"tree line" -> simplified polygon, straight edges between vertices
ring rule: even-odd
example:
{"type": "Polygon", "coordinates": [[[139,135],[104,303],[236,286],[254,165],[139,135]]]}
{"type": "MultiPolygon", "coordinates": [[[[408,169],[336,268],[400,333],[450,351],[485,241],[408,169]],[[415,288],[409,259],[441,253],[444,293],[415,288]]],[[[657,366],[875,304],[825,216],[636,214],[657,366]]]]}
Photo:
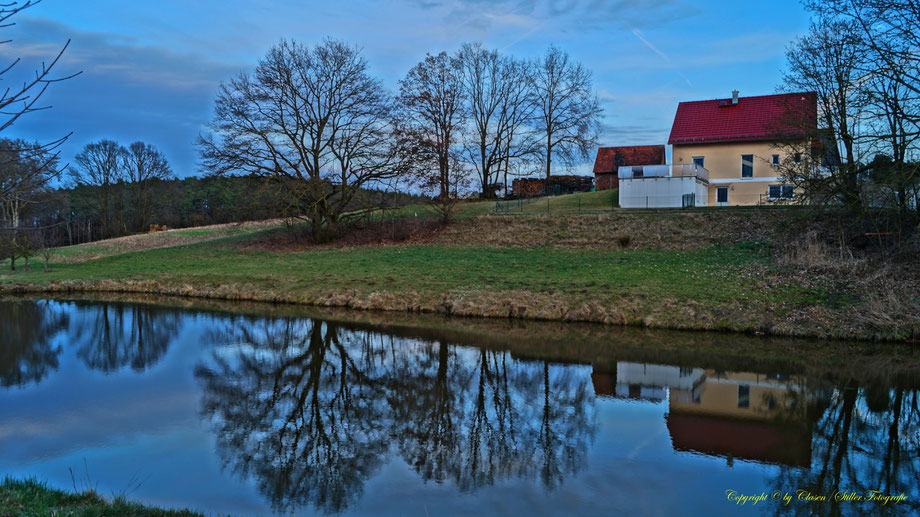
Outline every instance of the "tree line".
{"type": "MultiPolygon", "coordinates": [[[[145,232],[154,227],[179,228],[278,218],[276,191],[265,188],[265,179],[253,176],[213,176],[176,178],[164,154],[151,144],[136,141],[126,147],[113,140],[104,139],[86,145],[74,159],[74,165],[65,169],[59,166],[57,157],[38,144],[20,140],[0,139],[0,186],[16,194],[0,198],[0,256],[10,259],[10,267],[15,270],[18,258],[28,262],[32,256],[53,252],[53,248],[145,232]]],[[[389,207],[420,201],[420,196],[362,189],[354,198],[351,209],[368,206],[389,207]]]]}

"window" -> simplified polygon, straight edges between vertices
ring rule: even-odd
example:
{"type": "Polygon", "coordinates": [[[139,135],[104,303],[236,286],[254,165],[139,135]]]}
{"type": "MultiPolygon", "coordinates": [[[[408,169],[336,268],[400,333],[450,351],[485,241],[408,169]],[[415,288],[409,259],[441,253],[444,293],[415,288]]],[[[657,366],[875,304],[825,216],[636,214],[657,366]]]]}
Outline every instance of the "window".
{"type": "Polygon", "coordinates": [[[700,167],[705,167],[704,163],[705,161],[703,156],[696,156],[692,158],[692,163],[700,167]]]}
{"type": "Polygon", "coordinates": [[[794,198],[794,187],[791,185],[770,185],[768,193],[770,200],[790,200],[794,198]]]}
{"type": "Polygon", "coordinates": [[[742,161],[741,176],[743,178],[748,178],[753,177],[753,155],[742,155],[741,157],[742,161]]]}
{"type": "Polygon", "coordinates": [[[749,408],[750,404],[750,385],[738,385],[738,408],[749,408]]]}
{"type": "Polygon", "coordinates": [[[798,153],[798,152],[794,154],[794,163],[798,164],[801,163],[802,157],[801,153],[798,153]]]}
{"type": "Polygon", "coordinates": [[[634,178],[639,178],[644,177],[644,167],[640,166],[636,166],[632,167],[632,174],[634,178]]]}
{"type": "Polygon", "coordinates": [[[716,198],[717,203],[728,203],[728,187],[718,187],[717,190],[717,200],[716,198]]]}
{"type": "Polygon", "coordinates": [[[773,154],[771,163],[773,167],[778,167],[780,164],[780,155],[778,154],[773,154]]]}

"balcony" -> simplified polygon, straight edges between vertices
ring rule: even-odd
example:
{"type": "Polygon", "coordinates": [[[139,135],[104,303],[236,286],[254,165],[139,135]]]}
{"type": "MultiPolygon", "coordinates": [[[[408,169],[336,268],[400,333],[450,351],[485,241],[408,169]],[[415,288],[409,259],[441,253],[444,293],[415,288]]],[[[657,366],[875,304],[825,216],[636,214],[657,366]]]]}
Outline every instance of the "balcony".
{"type": "Polygon", "coordinates": [[[618,170],[618,179],[623,180],[649,178],[690,177],[694,177],[700,180],[708,183],[709,179],[709,175],[708,170],[703,167],[696,164],[669,164],[666,165],[621,166],[618,170]]]}

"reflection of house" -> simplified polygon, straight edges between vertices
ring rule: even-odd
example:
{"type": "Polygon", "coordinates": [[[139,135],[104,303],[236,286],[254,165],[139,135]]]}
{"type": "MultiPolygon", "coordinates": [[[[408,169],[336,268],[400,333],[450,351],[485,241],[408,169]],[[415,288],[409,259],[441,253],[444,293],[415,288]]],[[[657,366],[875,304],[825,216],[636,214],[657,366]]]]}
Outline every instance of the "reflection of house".
{"type": "Polygon", "coordinates": [[[800,379],[774,375],[745,372],[719,372],[707,369],[704,381],[698,393],[680,397],[672,393],[669,403],[669,413],[666,418],[674,449],[772,463],[795,465],[809,465],[811,437],[805,422],[807,418],[806,393],[800,379]]]}
{"type": "Polygon", "coordinates": [[[596,372],[591,375],[596,395],[628,399],[660,402],[668,398],[668,389],[675,390],[685,390],[691,393],[698,387],[704,376],[704,370],[696,368],[684,368],[666,365],[618,362],[615,373],[604,373],[596,372]]]}
{"type": "Polygon", "coordinates": [[[619,168],[625,166],[633,166],[665,164],[665,145],[646,145],[640,146],[606,147],[599,148],[594,165],[595,185],[597,190],[615,189],[619,187],[618,174],[619,168]]]}
{"type": "Polygon", "coordinates": [[[619,362],[615,372],[596,371],[591,375],[596,395],[658,403],[668,400],[668,413],[665,418],[674,449],[762,462],[804,466],[810,462],[811,437],[807,417],[807,396],[802,379],[770,374],[708,370],[665,365],[619,362]]]}

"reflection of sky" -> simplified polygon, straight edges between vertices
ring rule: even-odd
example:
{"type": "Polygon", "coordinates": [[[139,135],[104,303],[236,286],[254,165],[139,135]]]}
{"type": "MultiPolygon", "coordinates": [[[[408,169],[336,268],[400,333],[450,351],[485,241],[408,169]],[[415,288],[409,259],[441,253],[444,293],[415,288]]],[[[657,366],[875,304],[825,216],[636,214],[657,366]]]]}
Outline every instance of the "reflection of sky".
{"type": "MultiPolygon", "coordinates": [[[[215,438],[209,425],[200,418],[200,388],[193,375],[194,368],[214,349],[209,340],[227,322],[223,316],[183,315],[181,329],[159,361],[140,374],[126,367],[107,375],[89,369],[77,357],[66,336],[58,336],[63,349],[60,368],[37,385],[0,391],[0,472],[19,477],[34,476],[60,487],[72,487],[71,468],[78,486],[97,487],[102,494],[117,494],[140,482],[130,497],[154,504],[237,514],[265,514],[270,508],[253,485],[223,471],[214,450],[215,438]]],[[[480,489],[473,494],[462,494],[454,483],[425,482],[392,450],[386,464],[365,484],[363,498],[349,511],[353,514],[405,515],[486,514],[553,515],[563,513],[592,515],[624,513],[639,515],[720,514],[741,510],[755,512],[764,506],[736,509],[725,499],[725,489],[750,494],[760,493],[779,468],[739,460],[729,467],[724,459],[673,451],[665,420],[667,404],[596,397],[592,413],[598,429],[588,447],[587,466],[549,494],[537,480],[510,478],[480,489]]],[[[580,382],[590,384],[591,366],[553,364],[550,368],[551,385],[571,386],[580,382]]],[[[542,362],[513,360],[514,375],[540,375],[542,362]]],[[[461,347],[456,357],[468,364],[476,359],[477,350],[461,347]]],[[[403,351],[420,343],[414,340],[403,340],[403,351]]],[[[539,409],[526,412],[529,418],[539,418],[539,409]]],[[[81,314],[94,308],[81,307],[81,314]]]]}

